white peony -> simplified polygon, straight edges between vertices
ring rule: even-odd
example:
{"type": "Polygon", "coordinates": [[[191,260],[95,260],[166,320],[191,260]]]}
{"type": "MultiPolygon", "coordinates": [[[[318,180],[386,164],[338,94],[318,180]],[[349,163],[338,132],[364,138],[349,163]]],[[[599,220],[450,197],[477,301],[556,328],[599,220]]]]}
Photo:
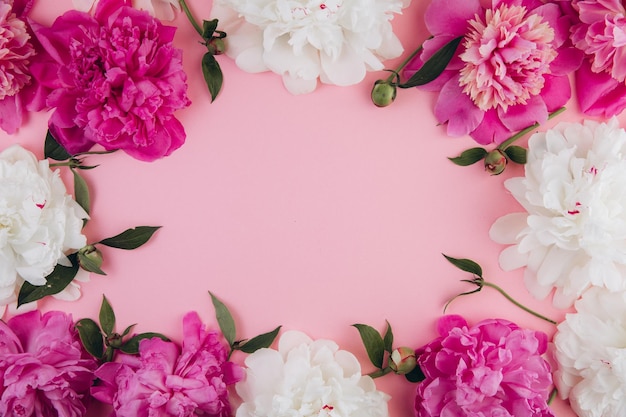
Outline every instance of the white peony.
{"type": "Polygon", "coordinates": [[[626,132],[619,127],[616,118],[606,123],[587,121],[583,124],[563,123],[544,133],[537,133],[530,138],[525,176],[506,180],[505,185],[527,212],[506,215],[496,221],[489,232],[495,242],[514,245],[505,249],[500,256],[500,264],[505,271],[525,266],[525,282],[530,292],[538,298],[545,298],[555,288],[553,304],[560,308],[569,307],[590,286],[604,287],[612,291],[626,291],[626,132]]]}
{"type": "Polygon", "coordinates": [[[579,417],[626,416],[626,291],[612,293],[602,288],[590,288],[575,304],[577,312],[566,316],[565,320],[559,325],[554,340],[555,357],[558,363],[558,369],[555,373],[555,382],[561,396],[569,399],[572,407],[579,417]]]}
{"type": "Polygon", "coordinates": [[[402,53],[403,49],[391,26],[394,13],[400,13],[402,8],[408,6],[409,0],[215,0],[211,17],[219,19],[219,29],[227,33],[227,54],[236,61],[237,66],[247,72],[272,71],[282,76],[285,87],[293,94],[309,93],[316,89],[318,77],[323,83],[345,86],[356,84],[364,79],[366,70],[380,70],[384,68],[381,60],[397,57],[402,53]]]}
{"type": "MultiPolygon", "coordinates": [[[[25,281],[37,286],[46,284],[45,277],[51,273],[57,263],[67,266],[71,265],[65,255],[70,251],[74,251],[86,245],[86,239],[81,230],[87,214],[67,193],[58,171],[50,171],[47,160],[40,161],[31,153],[18,145],[13,145],[0,153],[0,309],[14,301],[21,285],[25,281]]],[[[76,298],[76,286],[71,286],[58,297],[67,299],[76,298]]]]}
{"type": "MultiPolygon", "coordinates": [[[[176,16],[174,12],[180,10],[179,0],[132,0],[132,6],[137,9],[147,11],[150,15],[162,20],[172,21],[176,16]]],[[[93,9],[99,0],[73,0],[74,8],[80,11],[87,12],[93,9]]]]}
{"type": "Polygon", "coordinates": [[[389,397],[376,389],[374,382],[371,377],[361,375],[360,365],[354,355],[344,350],[338,350],[338,346],[331,340],[312,340],[302,332],[288,331],[280,338],[278,350],[268,349],[261,349],[248,356],[245,361],[246,368],[246,378],[237,384],[236,388],[243,401],[237,410],[236,417],[388,417],[387,402],[389,397]]]}

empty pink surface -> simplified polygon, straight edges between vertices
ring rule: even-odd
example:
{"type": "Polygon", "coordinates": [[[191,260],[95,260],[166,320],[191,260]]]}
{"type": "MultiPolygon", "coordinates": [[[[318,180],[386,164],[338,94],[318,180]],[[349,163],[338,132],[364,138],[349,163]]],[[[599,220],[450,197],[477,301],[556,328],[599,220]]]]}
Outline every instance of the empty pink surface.
{"type": "MultiPolygon", "coordinates": [[[[488,239],[488,229],[497,217],[521,209],[503,187],[504,179],[524,174],[521,167],[509,167],[502,176],[490,177],[478,166],[459,168],[446,159],[475,144],[468,138],[449,139],[431,114],[435,96],[415,90],[402,91],[393,106],[381,109],[371,105],[369,94],[372,83],[385,74],[371,72],[363,83],[349,88],[322,85],[312,94],[294,97],[283,88],[280,77],[272,73],[250,74],[240,71],[228,57],[219,57],[226,79],[222,95],[211,105],[199,66],[204,49],[183,14],[173,24],[179,27],[174,43],[183,50],[192,107],[177,113],[187,132],[187,143],[168,158],[152,163],[139,162],[122,153],[89,157],[88,162],[101,166],[84,174],[93,192],[92,218],[85,231],[91,243],[137,225],[163,225],[148,245],[130,252],[104,248],[106,277],[93,275],[90,282],[82,284],[83,297],[77,302],[43,301],[41,309],[70,311],[75,318],[96,317],[103,293],[114,306],[120,326],[137,323],[136,331],[160,331],[180,341],[182,316],[195,309],[210,327],[217,327],[208,291],[220,297],[234,313],[241,339],[275,328],[302,330],[314,338],[330,338],[358,356],[366,373],[372,370],[353,323],[367,323],[383,331],[386,319],[392,324],[397,345],[420,346],[435,337],[435,323],[449,297],[471,288],[459,281],[470,277],[450,265],[440,254],[471,258],[482,264],[487,278],[505,288],[519,301],[560,321],[566,312],[553,309],[549,300],[537,301],[527,294],[519,271],[504,273],[496,262],[502,247],[488,239]]],[[[456,300],[447,311],[465,316],[471,324],[494,316],[552,334],[554,327],[517,309],[489,288],[481,293],[456,300]]],[[[413,0],[413,4],[392,22],[408,53],[427,37],[422,18],[427,1],[413,0]]],[[[1,135],[2,148],[18,142],[42,158],[48,113],[33,115],[16,136],[1,135]]],[[[391,395],[391,416],[411,417],[414,386],[390,374],[376,381],[379,388],[391,395]]],[[[50,2],[38,0],[32,17],[47,24],[72,5],[69,0],[50,2]]],[[[210,2],[189,0],[190,7],[200,19],[209,17],[210,2]]],[[[557,417],[574,416],[567,404],[557,399],[553,407],[557,417]]],[[[572,102],[567,112],[554,121],[583,119],[572,102]]],[[[90,416],[107,416],[106,407],[94,403],[90,416]]]]}

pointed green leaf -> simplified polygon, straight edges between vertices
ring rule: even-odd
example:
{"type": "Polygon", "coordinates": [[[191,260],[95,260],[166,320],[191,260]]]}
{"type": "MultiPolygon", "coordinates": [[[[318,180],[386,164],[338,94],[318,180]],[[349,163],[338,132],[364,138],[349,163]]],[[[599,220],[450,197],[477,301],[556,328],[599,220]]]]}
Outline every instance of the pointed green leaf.
{"type": "Polygon", "coordinates": [[[457,165],[462,166],[468,166],[473,164],[485,158],[488,153],[484,148],[479,147],[475,147],[466,150],[462,152],[460,156],[451,158],[447,158],[457,165]]]}
{"type": "Polygon", "coordinates": [[[77,255],[79,264],[84,270],[101,275],[108,275],[103,271],[102,271],[98,264],[94,260],[89,257],[83,252],[79,251],[77,255]]]}
{"type": "Polygon", "coordinates": [[[353,324],[352,326],[356,328],[359,332],[369,358],[373,365],[378,368],[382,369],[385,347],[383,339],[376,329],[364,324],[353,324]]]}
{"type": "Polygon", "coordinates": [[[221,331],[229,345],[231,347],[235,344],[236,330],[235,323],[233,318],[227,307],[212,293],[209,291],[215,311],[217,321],[221,331]]]}
{"type": "Polygon", "coordinates": [[[504,152],[508,157],[512,161],[519,164],[526,164],[527,158],[527,150],[519,146],[513,145],[506,148],[504,152]]]}
{"type": "Polygon", "coordinates": [[[202,72],[211,96],[211,102],[213,102],[219,93],[221,89],[223,82],[223,74],[219,64],[215,58],[212,54],[207,52],[202,59],[202,72]]]}
{"type": "Polygon", "coordinates": [[[475,275],[481,278],[483,272],[481,266],[475,262],[469,259],[461,259],[453,258],[443,254],[444,257],[451,263],[458,268],[464,271],[475,275]]]}
{"type": "Polygon", "coordinates": [[[110,304],[104,294],[99,314],[99,319],[102,329],[107,336],[111,335],[114,331],[116,320],[114,312],[110,304]]]}
{"type": "Polygon", "coordinates": [[[399,88],[409,88],[426,84],[436,79],[445,69],[454,56],[455,52],[463,37],[457,37],[445,45],[428,59],[424,64],[406,83],[398,85],[399,88]]]}
{"type": "Polygon", "coordinates": [[[394,338],[391,326],[389,322],[387,320],[387,328],[383,338],[384,346],[385,350],[390,353],[392,352],[393,348],[393,344],[394,338]]]}
{"type": "Polygon", "coordinates": [[[56,140],[48,129],[46,136],[44,146],[44,156],[53,160],[62,161],[70,159],[72,155],[69,154],[56,140]]]}
{"type": "Polygon", "coordinates": [[[281,327],[282,326],[278,326],[277,328],[270,332],[265,333],[255,337],[248,340],[244,343],[238,345],[237,349],[242,351],[245,353],[252,353],[261,348],[266,348],[270,346],[273,342],[278,334],[281,327]]]}
{"type": "Polygon", "coordinates": [[[165,341],[171,341],[167,337],[159,333],[149,332],[145,332],[147,333],[142,333],[134,336],[127,340],[120,348],[121,351],[128,354],[137,354],[139,351],[139,345],[140,341],[144,339],[159,338],[165,341]]]}
{"type": "Polygon", "coordinates": [[[91,319],[81,319],[76,324],[76,328],[78,331],[81,342],[87,352],[98,359],[102,358],[104,351],[104,345],[103,338],[99,326],[91,319]]]}
{"type": "Polygon", "coordinates": [[[418,364],[411,372],[405,374],[406,379],[411,382],[415,383],[423,381],[425,378],[425,376],[418,364]]]}
{"type": "Polygon", "coordinates": [[[99,243],[111,247],[127,250],[135,249],[146,243],[161,226],[151,227],[153,226],[138,226],[132,229],[128,229],[121,233],[113,237],[101,240],[99,243]]]}
{"type": "Polygon", "coordinates": [[[35,286],[27,282],[23,283],[18,296],[18,307],[27,303],[39,300],[46,296],[56,294],[64,290],[74,278],[79,270],[76,253],[72,253],[68,257],[72,265],[71,267],[66,267],[59,264],[56,265],[52,273],[46,277],[46,284],[41,286],[35,286]]]}
{"type": "Polygon", "coordinates": [[[212,38],[213,34],[217,28],[218,24],[218,19],[214,19],[209,21],[205,20],[203,21],[203,25],[202,38],[208,41],[212,38]]]}
{"type": "Polygon", "coordinates": [[[89,215],[90,211],[90,194],[88,186],[84,179],[80,176],[76,170],[71,169],[74,179],[74,188],[75,200],[89,215]]]}

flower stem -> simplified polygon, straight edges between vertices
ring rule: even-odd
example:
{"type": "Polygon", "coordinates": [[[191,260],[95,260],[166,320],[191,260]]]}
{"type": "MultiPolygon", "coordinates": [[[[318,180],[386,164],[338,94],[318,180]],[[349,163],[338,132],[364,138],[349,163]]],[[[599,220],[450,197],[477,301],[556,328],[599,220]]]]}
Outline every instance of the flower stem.
{"type": "Polygon", "coordinates": [[[502,294],[506,299],[518,307],[527,312],[537,317],[554,325],[558,324],[557,322],[542,315],[532,310],[518,302],[514,299],[505,291],[500,287],[495,284],[483,280],[481,284],[484,286],[490,287],[496,290],[502,294]]]}
{"type": "Polygon", "coordinates": [[[550,405],[556,396],[558,392],[559,391],[555,388],[553,388],[551,392],[547,401],[547,405],[550,405]]]}
{"type": "MultiPolygon", "coordinates": [[[[520,131],[505,141],[500,144],[496,149],[504,150],[514,142],[531,131],[539,127],[541,123],[536,123],[520,131]]],[[[565,107],[561,107],[548,115],[548,120],[549,120],[565,111],[566,109],[565,107]]]]}
{"type": "Polygon", "coordinates": [[[187,5],[185,0],[179,0],[179,3],[181,6],[188,19],[199,35],[202,37],[203,33],[202,29],[193,16],[190,10],[187,5]]]}
{"type": "Polygon", "coordinates": [[[401,63],[392,73],[386,80],[387,83],[391,83],[394,77],[413,59],[416,55],[422,51],[424,45],[420,45],[417,49],[412,52],[408,57],[404,59],[401,63]]]}
{"type": "Polygon", "coordinates": [[[380,369],[369,374],[367,375],[374,379],[380,377],[381,377],[391,372],[391,368],[389,367],[385,367],[387,368],[380,369]]]}

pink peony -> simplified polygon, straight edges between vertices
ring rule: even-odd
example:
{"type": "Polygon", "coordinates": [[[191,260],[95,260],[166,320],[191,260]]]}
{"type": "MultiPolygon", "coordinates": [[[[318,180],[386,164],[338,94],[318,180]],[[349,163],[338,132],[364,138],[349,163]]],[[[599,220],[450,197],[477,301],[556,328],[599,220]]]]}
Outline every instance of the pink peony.
{"type": "Polygon", "coordinates": [[[492,0],[491,8],[484,9],[478,0],[433,0],[425,12],[425,22],[433,37],[425,42],[423,51],[406,66],[405,74],[408,78],[419,69],[427,59],[448,42],[458,37],[464,37],[454,57],[443,73],[434,81],[421,87],[426,90],[440,92],[435,107],[435,116],[440,123],[446,123],[448,136],[470,135],[480,144],[500,143],[517,131],[536,123],[546,121],[549,114],[564,105],[570,97],[570,86],[567,74],[578,66],[582,55],[574,49],[564,47],[568,36],[569,20],[562,14],[558,5],[534,0],[492,0]]]}
{"type": "Polygon", "coordinates": [[[438,323],[439,337],[416,351],[419,365],[426,377],[418,386],[415,402],[416,417],[457,416],[540,417],[553,415],[546,403],[552,382],[549,365],[541,356],[547,350],[547,335],[541,332],[522,329],[508,321],[497,319],[483,321],[470,328],[462,317],[452,315],[442,317],[438,323]]]}
{"type": "Polygon", "coordinates": [[[218,332],[206,332],[198,316],[195,312],[186,314],[183,320],[183,330],[184,336],[182,352],[176,344],[156,338],[141,340],[138,357],[121,354],[121,362],[104,363],[96,372],[96,376],[101,379],[101,385],[92,388],[92,396],[99,400],[114,405],[114,415],[122,417],[173,416],[179,417],[201,415],[225,417],[231,417],[231,409],[228,396],[227,386],[239,381],[243,375],[243,370],[237,365],[228,361],[228,351],[220,342],[218,332]]]}
{"type": "Polygon", "coordinates": [[[89,150],[96,143],[108,150],[122,149],[135,158],[146,161],[152,161],[170,154],[184,143],[185,133],[182,125],[173,115],[174,111],[188,106],[190,102],[186,95],[186,76],[182,68],[182,51],[173,47],[172,42],[176,28],[163,25],[147,13],[127,6],[124,0],[101,0],[93,17],[84,12],[68,11],[57,19],[50,28],[33,24],[34,32],[48,55],[32,65],[32,72],[38,81],[51,90],[45,105],[56,109],[49,120],[49,128],[54,137],[72,154],[89,150]]]}
{"type": "Polygon", "coordinates": [[[577,94],[581,110],[588,115],[609,117],[620,113],[626,106],[626,10],[621,0],[590,1],[573,0],[570,5],[577,22],[573,25],[571,38],[574,45],[585,53],[586,57],[581,67],[576,73],[577,94]]]}
{"type": "Polygon", "coordinates": [[[42,316],[37,310],[14,317],[6,323],[0,321],[0,416],[73,417],[84,416],[90,387],[94,378],[95,361],[85,353],[79,340],[71,316],[64,313],[55,311],[46,313],[42,316]]]}

